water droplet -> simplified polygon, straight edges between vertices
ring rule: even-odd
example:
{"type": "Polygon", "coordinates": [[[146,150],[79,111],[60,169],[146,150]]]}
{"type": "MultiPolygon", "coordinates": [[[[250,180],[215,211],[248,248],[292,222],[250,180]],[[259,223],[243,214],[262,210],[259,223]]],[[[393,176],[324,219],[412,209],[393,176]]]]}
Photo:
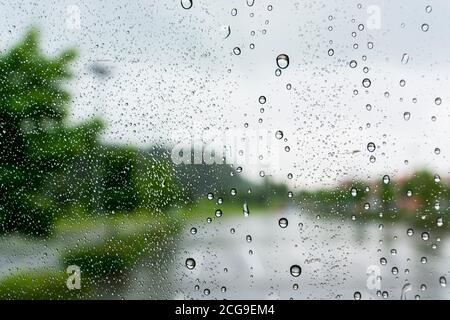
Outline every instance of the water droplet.
{"type": "Polygon", "coordinates": [[[357,189],[353,187],[352,189],[351,187],[351,195],[354,197],[358,196],[357,195],[357,189]]]}
{"type": "Polygon", "coordinates": [[[423,232],[421,236],[422,240],[426,241],[429,240],[429,233],[427,232],[423,232]]]}
{"type": "Polygon", "coordinates": [[[249,244],[250,243],[252,242],[252,238],[251,235],[246,235],[246,240],[249,244]]]}
{"type": "Polygon", "coordinates": [[[364,205],[364,209],[367,210],[371,209],[370,208],[370,204],[369,203],[365,203],[364,205]]]}
{"type": "Polygon", "coordinates": [[[237,190],[234,188],[233,187],[230,191],[230,193],[233,197],[234,196],[237,194],[237,190]]]}
{"type": "Polygon", "coordinates": [[[412,192],[411,190],[407,190],[406,195],[409,197],[411,197],[413,193],[412,192]]]}
{"type": "Polygon", "coordinates": [[[214,194],[212,193],[208,193],[207,196],[208,200],[210,200],[214,199],[214,194]]]}
{"type": "Polygon", "coordinates": [[[439,283],[441,287],[446,287],[447,282],[445,277],[443,276],[442,275],[439,279],[439,283]]]}
{"type": "Polygon", "coordinates": [[[397,267],[393,267],[391,270],[391,271],[393,275],[397,275],[398,273],[398,268],[397,267]]]}
{"type": "Polygon", "coordinates": [[[234,16],[236,16],[238,11],[236,10],[238,9],[234,8],[231,10],[231,15],[234,16]]]}
{"type": "Polygon", "coordinates": [[[188,9],[192,8],[193,5],[193,1],[191,0],[181,0],[181,5],[183,9],[188,9]]]}
{"type": "Polygon", "coordinates": [[[210,290],[208,289],[204,289],[203,294],[204,292],[204,295],[208,296],[210,294],[210,290]]]}
{"type": "Polygon", "coordinates": [[[365,78],[364,80],[363,78],[362,84],[364,88],[369,88],[371,85],[371,80],[367,78],[365,78]]]}
{"type": "Polygon", "coordinates": [[[376,149],[376,147],[374,143],[373,142],[369,142],[367,146],[367,150],[370,152],[374,152],[376,149]]]}
{"type": "Polygon", "coordinates": [[[355,60],[351,60],[349,64],[351,68],[356,68],[357,66],[357,62],[355,60]]]}
{"type": "Polygon", "coordinates": [[[407,235],[411,237],[412,236],[414,235],[414,230],[411,228],[410,227],[407,231],[407,235]]]}
{"type": "Polygon", "coordinates": [[[240,55],[241,53],[241,49],[239,47],[235,47],[233,50],[233,53],[236,55],[240,55]]]}
{"type": "Polygon", "coordinates": [[[439,183],[441,179],[439,175],[437,174],[435,174],[434,177],[434,181],[437,183],[439,183]]]}
{"type": "Polygon", "coordinates": [[[223,39],[227,39],[231,34],[231,27],[229,26],[224,26],[222,28],[223,32],[222,33],[223,35],[223,39]]]}
{"type": "Polygon", "coordinates": [[[267,101],[265,96],[260,96],[258,100],[260,104],[265,104],[266,102],[267,101]]]}
{"type": "Polygon", "coordinates": [[[387,263],[387,259],[383,257],[381,258],[380,259],[380,264],[382,265],[386,265],[387,263]]]}
{"type": "Polygon", "coordinates": [[[279,221],[279,226],[282,228],[286,228],[288,225],[288,220],[285,218],[280,218],[279,221]]]}
{"type": "Polygon", "coordinates": [[[300,266],[298,265],[292,265],[290,268],[290,272],[293,277],[296,277],[300,276],[301,272],[302,271],[300,266]]]}
{"type": "Polygon", "coordinates": [[[195,260],[193,258],[190,258],[186,259],[186,260],[185,264],[188,269],[191,270],[195,268],[196,264],[195,260]]]}
{"type": "Polygon", "coordinates": [[[221,209],[217,209],[215,212],[215,216],[218,218],[222,217],[223,213],[221,209]]]}
{"type": "Polygon", "coordinates": [[[404,120],[408,121],[410,118],[410,112],[404,112],[403,116],[404,118],[404,120]]]}
{"type": "Polygon", "coordinates": [[[248,205],[246,201],[245,201],[243,205],[243,213],[244,217],[248,217],[250,213],[248,205]]]}
{"type": "Polygon", "coordinates": [[[442,217],[438,217],[436,220],[436,224],[438,227],[442,227],[444,223],[443,224],[443,219],[442,217]]]}
{"type": "Polygon", "coordinates": [[[281,54],[277,56],[276,60],[277,66],[281,69],[286,69],[289,65],[289,56],[285,54],[281,54]]]}
{"type": "Polygon", "coordinates": [[[440,148],[436,147],[434,150],[434,153],[437,155],[439,155],[441,151],[440,148]]]}
{"type": "Polygon", "coordinates": [[[429,29],[429,25],[426,23],[425,23],[421,25],[421,29],[423,32],[427,32],[429,29]]]}
{"type": "Polygon", "coordinates": [[[428,5],[427,5],[425,9],[426,13],[431,13],[432,11],[432,6],[428,5]]]}
{"type": "Polygon", "coordinates": [[[280,140],[281,139],[282,139],[284,135],[282,131],[278,130],[277,132],[276,130],[275,137],[280,140]]]}
{"type": "Polygon", "coordinates": [[[328,55],[331,56],[335,55],[334,54],[334,50],[333,49],[329,49],[328,51],[328,55]]]}
{"type": "Polygon", "coordinates": [[[250,7],[254,5],[255,0],[248,0],[246,1],[248,6],[250,6],[250,7]]]}
{"type": "Polygon", "coordinates": [[[226,287],[224,286],[221,287],[221,292],[224,293],[226,292],[226,287]]]}
{"type": "Polygon", "coordinates": [[[403,78],[402,81],[401,79],[399,83],[401,87],[404,87],[406,84],[406,82],[403,78]]]}
{"type": "Polygon", "coordinates": [[[427,258],[426,257],[422,257],[420,261],[421,261],[422,264],[426,264],[427,262],[427,258]]]}
{"type": "Polygon", "coordinates": [[[190,233],[194,235],[197,233],[197,229],[194,227],[193,226],[190,230],[190,233]]]}
{"type": "Polygon", "coordinates": [[[234,234],[235,233],[235,229],[233,228],[231,228],[230,231],[231,234],[234,234]]]}
{"type": "Polygon", "coordinates": [[[383,178],[383,183],[385,184],[389,184],[390,183],[390,179],[389,175],[384,175],[383,178]]]}
{"type": "Polygon", "coordinates": [[[436,97],[435,100],[435,104],[437,105],[441,105],[442,101],[443,100],[439,97],[436,97]]]}
{"type": "Polygon", "coordinates": [[[361,293],[357,291],[354,293],[354,300],[360,300],[361,298],[361,293]]]}
{"type": "Polygon", "coordinates": [[[407,64],[409,61],[409,55],[406,53],[404,53],[401,60],[402,64],[407,64]]]}

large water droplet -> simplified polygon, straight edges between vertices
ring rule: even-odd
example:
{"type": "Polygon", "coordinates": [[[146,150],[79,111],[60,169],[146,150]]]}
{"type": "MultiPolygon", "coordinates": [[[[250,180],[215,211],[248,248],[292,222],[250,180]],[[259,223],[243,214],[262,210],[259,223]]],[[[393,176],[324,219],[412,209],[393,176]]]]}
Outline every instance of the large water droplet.
{"type": "Polygon", "coordinates": [[[300,266],[298,265],[292,265],[290,268],[290,272],[293,277],[296,277],[300,276],[301,272],[302,271],[300,266]]]}
{"type": "Polygon", "coordinates": [[[289,56],[285,54],[281,54],[277,56],[276,61],[277,65],[280,69],[284,69],[288,67],[289,63],[289,56]]]}
{"type": "Polygon", "coordinates": [[[364,88],[369,88],[371,85],[371,80],[367,78],[365,78],[364,80],[363,78],[362,84],[364,88]]]}
{"type": "Polygon", "coordinates": [[[278,130],[277,132],[276,130],[275,137],[279,140],[281,140],[282,139],[284,135],[282,131],[278,130]]]}
{"type": "Polygon", "coordinates": [[[361,298],[361,293],[357,291],[354,293],[354,300],[360,300],[361,298]]]}
{"type": "Polygon", "coordinates": [[[185,263],[186,267],[191,270],[195,268],[196,264],[195,260],[192,258],[188,258],[185,263]]]}
{"type": "Polygon", "coordinates": [[[279,221],[279,226],[282,228],[286,228],[288,225],[288,220],[285,218],[280,218],[279,221]]]}
{"type": "Polygon", "coordinates": [[[193,5],[193,1],[191,0],[181,0],[181,5],[183,9],[188,9],[192,8],[193,5]]]}

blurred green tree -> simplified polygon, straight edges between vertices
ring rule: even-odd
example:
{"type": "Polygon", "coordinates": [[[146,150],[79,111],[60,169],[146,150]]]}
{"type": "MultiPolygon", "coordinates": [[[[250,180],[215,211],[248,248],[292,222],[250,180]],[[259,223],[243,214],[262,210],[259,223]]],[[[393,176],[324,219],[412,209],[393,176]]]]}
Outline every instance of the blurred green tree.
{"type": "Polygon", "coordinates": [[[99,118],[75,125],[68,125],[68,104],[71,99],[70,94],[64,89],[63,82],[72,78],[68,65],[77,57],[73,50],[68,50],[53,58],[46,57],[39,46],[39,32],[35,29],[30,29],[22,41],[0,56],[0,233],[19,232],[31,235],[46,235],[50,233],[55,219],[60,216],[67,217],[73,207],[79,207],[92,212],[102,212],[131,211],[137,208],[151,209],[155,212],[161,211],[176,200],[179,189],[172,176],[170,163],[165,159],[157,159],[134,148],[100,144],[98,138],[103,126],[99,118]]]}
{"type": "Polygon", "coordinates": [[[60,208],[42,189],[46,176],[58,170],[63,170],[68,161],[78,153],[89,150],[95,143],[97,135],[101,128],[101,124],[97,119],[71,128],[65,124],[67,116],[67,105],[70,100],[70,96],[61,85],[62,81],[70,79],[71,75],[67,65],[77,56],[73,50],[68,50],[53,58],[45,57],[38,45],[39,35],[37,29],[30,29],[22,41],[7,52],[0,55],[0,216],[0,232],[20,231],[30,234],[48,234],[52,222],[59,212],[60,208]]]}

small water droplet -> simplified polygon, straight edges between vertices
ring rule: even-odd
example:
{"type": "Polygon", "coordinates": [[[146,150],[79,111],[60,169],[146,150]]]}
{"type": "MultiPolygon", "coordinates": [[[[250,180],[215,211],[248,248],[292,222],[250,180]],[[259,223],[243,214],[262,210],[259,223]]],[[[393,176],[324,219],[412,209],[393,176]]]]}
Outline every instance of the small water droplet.
{"type": "Polygon", "coordinates": [[[190,233],[194,235],[197,233],[197,229],[194,227],[193,226],[190,230],[190,233]]]}
{"type": "Polygon", "coordinates": [[[402,56],[401,62],[403,63],[401,64],[407,64],[409,61],[409,55],[406,53],[405,52],[402,56]]]}
{"type": "Polygon", "coordinates": [[[421,29],[423,32],[427,32],[429,29],[429,25],[426,23],[425,23],[421,25],[421,29]]]}
{"type": "Polygon", "coordinates": [[[354,300],[360,300],[361,298],[361,293],[357,291],[354,293],[354,300]]]}
{"type": "Polygon", "coordinates": [[[370,152],[374,152],[376,149],[376,147],[374,143],[373,142],[369,142],[367,145],[367,150],[370,152]]]}
{"type": "Polygon", "coordinates": [[[241,49],[239,47],[235,47],[233,50],[233,53],[236,55],[240,55],[241,53],[241,49]]]}
{"type": "Polygon", "coordinates": [[[383,183],[385,184],[389,184],[390,183],[390,179],[389,175],[384,175],[383,178],[383,183]]]}
{"type": "Polygon", "coordinates": [[[439,283],[441,287],[446,287],[447,282],[445,277],[443,276],[442,275],[439,279],[439,283]]]}
{"type": "Polygon", "coordinates": [[[429,233],[427,232],[423,232],[421,236],[422,240],[426,241],[429,240],[429,233]]]}
{"type": "Polygon", "coordinates": [[[244,217],[248,217],[250,213],[248,205],[246,201],[245,201],[243,205],[243,213],[244,217]]]}

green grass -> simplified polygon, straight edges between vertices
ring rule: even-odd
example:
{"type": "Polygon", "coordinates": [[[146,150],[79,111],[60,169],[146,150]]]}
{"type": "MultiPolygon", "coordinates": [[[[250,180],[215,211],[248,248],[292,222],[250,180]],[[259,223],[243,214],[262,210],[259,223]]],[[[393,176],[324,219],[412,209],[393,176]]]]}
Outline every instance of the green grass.
{"type": "Polygon", "coordinates": [[[80,299],[84,297],[86,293],[91,292],[91,286],[88,281],[84,281],[80,290],[69,290],[66,285],[66,282],[69,275],[63,271],[48,269],[35,269],[31,270],[24,270],[6,277],[0,280],[0,300],[40,300],[71,299],[80,299]]]}

